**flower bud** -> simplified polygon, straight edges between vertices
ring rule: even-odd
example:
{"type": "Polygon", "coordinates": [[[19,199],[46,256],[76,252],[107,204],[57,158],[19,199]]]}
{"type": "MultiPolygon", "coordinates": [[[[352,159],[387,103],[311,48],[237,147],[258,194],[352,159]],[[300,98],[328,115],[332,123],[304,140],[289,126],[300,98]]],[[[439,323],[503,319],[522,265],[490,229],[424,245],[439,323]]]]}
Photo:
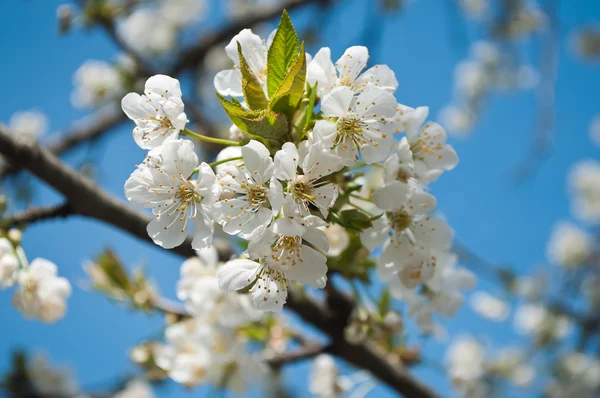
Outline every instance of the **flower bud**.
{"type": "Polygon", "coordinates": [[[7,236],[7,237],[11,242],[14,246],[19,246],[22,240],[22,234],[21,230],[14,228],[13,228],[8,231],[7,236]]]}
{"type": "Polygon", "coordinates": [[[394,311],[388,311],[385,315],[383,319],[383,325],[386,329],[392,333],[400,332],[403,328],[403,321],[402,317],[398,312],[394,311]]]}
{"type": "Polygon", "coordinates": [[[72,26],[73,20],[73,7],[69,4],[63,4],[58,7],[57,12],[57,16],[59,24],[59,33],[64,34],[68,33],[72,26]]]}

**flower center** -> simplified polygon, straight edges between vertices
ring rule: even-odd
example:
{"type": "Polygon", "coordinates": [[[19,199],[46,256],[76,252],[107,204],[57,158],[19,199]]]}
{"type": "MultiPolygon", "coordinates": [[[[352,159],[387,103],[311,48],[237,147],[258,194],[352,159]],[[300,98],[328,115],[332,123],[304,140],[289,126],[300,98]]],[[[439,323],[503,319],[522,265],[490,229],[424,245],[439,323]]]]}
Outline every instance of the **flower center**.
{"type": "Polygon", "coordinates": [[[194,186],[190,183],[186,184],[180,184],[175,194],[175,197],[185,204],[183,206],[192,202],[192,201],[199,202],[202,200],[202,196],[195,191],[194,186]]]}
{"type": "Polygon", "coordinates": [[[267,194],[266,189],[263,185],[254,184],[247,188],[247,194],[251,207],[260,207],[267,202],[267,194]]]}
{"type": "Polygon", "coordinates": [[[359,116],[353,113],[350,113],[338,119],[336,126],[338,135],[334,143],[334,147],[341,143],[344,148],[348,147],[346,141],[352,141],[357,147],[361,148],[368,142],[363,133],[363,129],[366,125],[360,118],[359,116]]]}
{"type": "Polygon", "coordinates": [[[398,231],[402,231],[410,226],[412,222],[412,218],[410,214],[405,210],[400,210],[392,213],[388,213],[388,217],[390,224],[394,230],[398,231]]]}
{"type": "Polygon", "coordinates": [[[282,236],[284,235],[278,237],[272,247],[272,252],[271,259],[281,266],[285,266],[289,265],[294,266],[299,262],[304,262],[300,257],[300,253],[302,245],[302,239],[298,236],[282,236]]]}

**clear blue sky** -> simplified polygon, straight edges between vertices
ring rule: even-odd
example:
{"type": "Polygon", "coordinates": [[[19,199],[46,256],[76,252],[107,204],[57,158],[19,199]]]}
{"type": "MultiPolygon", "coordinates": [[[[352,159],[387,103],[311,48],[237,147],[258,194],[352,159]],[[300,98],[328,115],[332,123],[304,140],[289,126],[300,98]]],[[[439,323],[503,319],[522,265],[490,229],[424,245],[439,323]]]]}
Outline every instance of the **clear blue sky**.
{"type": "MultiPolygon", "coordinates": [[[[557,117],[554,151],[533,179],[517,187],[507,171],[529,150],[535,124],[535,99],[532,92],[515,92],[492,95],[473,136],[466,141],[453,140],[461,164],[432,186],[440,207],[455,230],[458,238],[484,257],[510,266],[520,274],[544,262],[546,242],[552,225],[560,219],[569,218],[569,205],[565,189],[565,178],[568,167],[580,158],[600,158],[600,150],[591,145],[588,138],[588,123],[600,109],[598,98],[600,87],[599,65],[582,62],[574,57],[568,46],[568,36],[574,27],[600,19],[600,2],[593,0],[561,2],[561,51],[556,95],[557,117]]],[[[58,264],[61,274],[69,278],[75,286],[66,319],[50,326],[24,320],[10,304],[10,292],[0,292],[0,316],[2,327],[0,342],[0,372],[8,366],[9,353],[16,348],[47,352],[54,362],[71,364],[83,386],[100,386],[134,370],[127,357],[127,349],[159,331],[162,323],[160,317],[149,317],[117,307],[99,295],[76,287],[84,278],[81,263],[107,246],[112,247],[130,265],[144,263],[164,294],[173,298],[181,260],[95,221],[73,218],[66,221],[47,222],[29,228],[25,234],[24,245],[29,258],[44,257],[58,264]]],[[[374,24],[382,25],[379,42],[372,54],[372,63],[388,63],[396,72],[400,85],[396,95],[399,101],[412,106],[429,105],[433,116],[452,99],[453,67],[466,55],[468,47],[454,27],[461,20],[449,9],[447,0],[416,0],[401,14],[367,20],[363,16],[370,0],[350,0],[335,8],[323,36],[335,58],[349,45],[374,43],[374,24]]],[[[12,0],[0,14],[0,34],[3,44],[3,61],[0,65],[4,95],[0,109],[0,121],[6,123],[15,111],[38,108],[50,116],[52,131],[59,131],[83,115],[69,104],[73,72],[87,59],[112,59],[118,51],[101,31],[77,31],[65,37],[58,36],[54,10],[62,1],[49,0],[27,1],[12,0]]],[[[89,155],[100,164],[99,184],[123,200],[123,184],[142,154],[131,138],[131,124],[117,130],[106,139],[70,156],[67,161],[76,164],[89,155]]],[[[479,319],[466,307],[456,318],[446,324],[451,334],[467,332],[477,335],[489,334],[501,344],[515,341],[510,322],[501,326],[479,319]]],[[[298,364],[286,373],[288,382],[302,395],[305,390],[308,364],[298,364]]],[[[416,373],[439,391],[447,391],[448,384],[436,371],[423,367],[416,373]]],[[[57,203],[61,198],[47,187],[37,184],[36,203],[57,203]]],[[[160,396],[194,396],[175,386],[169,386],[160,396]]],[[[434,359],[440,359],[440,345],[428,345],[427,354],[434,359]]],[[[393,396],[385,387],[377,387],[372,396],[393,396]]],[[[306,13],[293,15],[301,24],[306,22],[306,13]]],[[[467,29],[464,33],[476,37],[476,30],[467,29]]],[[[535,53],[529,50],[528,54],[535,62],[535,53]]],[[[490,287],[483,280],[479,287],[490,287]]]]}

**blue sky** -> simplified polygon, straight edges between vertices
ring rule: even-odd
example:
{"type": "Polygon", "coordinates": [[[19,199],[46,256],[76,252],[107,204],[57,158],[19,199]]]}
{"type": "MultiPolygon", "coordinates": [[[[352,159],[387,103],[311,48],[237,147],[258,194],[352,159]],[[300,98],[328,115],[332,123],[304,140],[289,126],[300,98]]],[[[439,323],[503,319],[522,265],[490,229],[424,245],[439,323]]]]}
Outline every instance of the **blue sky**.
{"type": "MultiPolygon", "coordinates": [[[[597,64],[583,62],[574,56],[569,47],[569,34],[579,25],[600,20],[600,1],[580,0],[576,2],[560,2],[561,44],[556,97],[557,116],[553,151],[532,179],[518,186],[510,177],[509,169],[519,161],[529,149],[535,127],[535,97],[532,91],[495,94],[487,101],[482,117],[470,139],[452,141],[460,158],[460,165],[432,186],[439,207],[455,230],[457,238],[481,255],[495,262],[510,265],[517,273],[526,273],[545,261],[545,247],[552,225],[559,220],[570,218],[564,180],[569,166],[583,158],[600,158],[600,149],[592,146],[588,138],[589,122],[599,110],[600,77],[597,64]]],[[[160,317],[149,317],[117,307],[99,295],[77,287],[84,278],[81,263],[107,246],[115,249],[128,265],[145,264],[165,295],[173,297],[181,259],[95,221],[75,217],[65,221],[54,221],[32,226],[24,234],[24,246],[30,260],[39,256],[50,259],[75,286],[67,318],[51,326],[24,320],[10,304],[10,292],[0,292],[0,318],[3,324],[0,341],[0,372],[8,366],[9,353],[16,348],[46,352],[54,361],[71,365],[83,386],[102,386],[135,369],[127,359],[127,349],[158,332],[162,324],[160,317]]],[[[336,58],[349,45],[378,43],[371,55],[373,63],[386,63],[396,72],[400,85],[396,95],[400,102],[413,106],[429,105],[433,118],[452,97],[453,67],[467,55],[468,41],[478,37],[478,29],[472,27],[457,34],[458,17],[445,0],[416,0],[400,14],[362,18],[370,0],[349,0],[334,8],[322,36],[336,58]],[[383,26],[375,38],[374,23],[383,26]]],[[[64,37],[58,36],[54,10],[62,2],[53,0],[14,1],[0,12],[0,35],[3,39],[3,61],[0,65],[4,94],[0,111],[0,121],[6,123],[15,111],[37,108],[50,116],[52,131],[59,131],[84,114],[70,107],[73,72],[87,59],[113,59],[119,52],[100,30],[76,31],[64,37]]],[[[73,165],[90,155],[100,166],[99,184],[123,200],[123,183],[143,154],[130,137],[131,124],[116,130],[105,139],[71,155],[66,159],[73,165]]],[[[467,308],[446,325],[452,334],[469,333],[492,336],[500,345],[517,341],[509,323],[499,326],[478,318],[467,308]]],[[[303,395],[308,364],[295,365],[287,374],[287,382],[303,395]]],[[[416,373],[439,391],[446,391],[447,383],[437,371],[424,367],[416,373]]],[[[47,187],[37,183],[36,203],[52,204],[60,201],[60,196],[47,187]]],[[[170,386],[160,396],[193,396],[176,386],[170,386]]],[[[291,15],[300,25],[308,23],[306,11],[291,15]]],[[[440,346],[434,345],[426,351],[434,359],[439,359],[440,346]]],[[[372,396],[393,396],[385,387],[377,387],[372,396]]],[[[482,280],[479,286],[500,293],[498,289],[482,280]]],[[[536,63],[535,49],[527,48],[527,56],[536,63]]]]}

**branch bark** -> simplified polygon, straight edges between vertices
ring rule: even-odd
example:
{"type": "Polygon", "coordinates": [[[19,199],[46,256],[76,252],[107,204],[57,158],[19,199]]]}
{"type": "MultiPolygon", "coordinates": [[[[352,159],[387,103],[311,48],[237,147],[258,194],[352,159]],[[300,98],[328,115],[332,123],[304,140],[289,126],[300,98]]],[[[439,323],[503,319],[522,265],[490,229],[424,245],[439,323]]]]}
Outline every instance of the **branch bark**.
{"type": "Polygon", "coordinates": [[[63,218],[68,216],[74,214],[73,210],[68,202],[61,204],[52,206],[36,208],[32,208],[20,213],[17,213],[6,217],[0,220],[0,228],[8,229],[17,226],[57,218],[63,218]]]}
{"type": "MultiPolygon", "coordinates": [[[[0,124],[0,151],[11,163],[27,169],[65,196],[76,214],[99,220],[129,233],[147,242],[152,242],[145,229],[149,221],[148,217],[135,211],[131,207],[108,194],[86,177],[68,167],[49,151],[38,146],[36,142],[18,137],[5,126],[0,124]]],[[[326,306],[309,298],[290,293],[286,308],[295,312],[307,322],[315,326],[330,337],[332,353],[359,367],[367,370],[402,395],[412,398],[437,398],[436,393],[414,378],[406,368],[398,363],[392,363],[366,344],[352,345],[345,340],[344,330],[353,308],[353,302],[349,297],[330,286],[326,306]]],[[[195,255],[188,240],[172,251],[187,257],[195,255]]],[[[231,250],[223,247],[218,247],[221,257],[230,258],[231,250]]]]}

